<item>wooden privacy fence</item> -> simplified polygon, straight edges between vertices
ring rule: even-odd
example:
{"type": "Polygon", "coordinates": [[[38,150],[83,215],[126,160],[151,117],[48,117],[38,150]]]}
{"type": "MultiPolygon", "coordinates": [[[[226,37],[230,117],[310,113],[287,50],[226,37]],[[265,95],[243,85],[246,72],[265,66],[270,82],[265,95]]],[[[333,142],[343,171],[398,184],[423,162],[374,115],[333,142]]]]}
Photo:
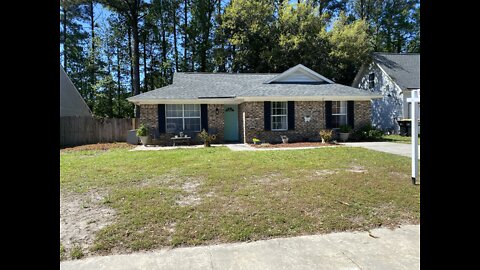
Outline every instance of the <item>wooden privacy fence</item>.
{"type": "Polygon", "coordinates": [[[116,142],[125,142],[127,139],[127,132],[133,128],[132,119],[128,118],[121,119],[115,118],[96,119],[92,117],[76,116],[65,116],[60,118],[60,146],[73,146],[78,145],[99,143],[116,142]]]}

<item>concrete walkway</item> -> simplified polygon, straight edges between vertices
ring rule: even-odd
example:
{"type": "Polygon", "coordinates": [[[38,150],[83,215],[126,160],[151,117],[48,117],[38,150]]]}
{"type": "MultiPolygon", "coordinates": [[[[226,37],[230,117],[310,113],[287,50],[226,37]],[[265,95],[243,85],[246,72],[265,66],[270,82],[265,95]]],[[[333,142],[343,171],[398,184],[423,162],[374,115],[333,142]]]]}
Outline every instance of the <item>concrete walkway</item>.
{"type": "MultiPolygon", "coordinates": [[[[400,155],[408,157],[411,157],[411,144],[384,142],[347,142],[338,144],[347,146],[356,147],[361,147],[373,150],[378,151],[400,155]]],[[[251,146],[247,144],[237,143],[239,144],[212,144],[212,147],[219,147],[223,146],[228,147],[231,151],[267,151],[290,150],[310,149],[330,147],[337,147],[339,146],[299,147],[277,148],[256,148],[251,146]]],[[[150,151],[163,150],[182,149],[186,149],[203,148],[203,145],[181,146],[156,146],[152,145],[146,146],[140,145],[128,151],[150,151]]],[[[419,147],[419,160],[420,158],[420,145],[419,147]]]]}
{"type": "MultiPolygon", "coordinates": [[[[361,147],[366,148],[372,150],[400,155],[408,157],[411,157],[412,153],[411,146],[410,144],[397,143],[387,142],[353,142],[349,143],[339,143],[346,146],[357,147],[361,147]]],[[[419,153],[419,160],[420,158],[420,144],[419,147],[419,153]]]]}
{"type": "Polygon", "coordinates": [[[223,146],[227,147],[233,151],[270,151],[287,150],[291,150],[312,149],[318,148],[335,147],[339,147],[334,145],[330,146],[321,146],[301,147],[290,147],[280,148],[282,147],[274,148],[259,148],[253,147],[247,144],[227,144],[223,146]]]}
{"type": "MultiPolygon", "coordinates": [[[[211,147],[219,147],[223,146],[227,147],[233,151],[261,151],[284,150],[289,150],[310,149],[330,147],[338,147],[336,146],[324,146],[314,147],[316,146],[310,147],[300,147],[278,148],[256,148],[251,146],[247,144],[237,143],[239,144],[212,144],[211,147]]],[[[184,149],[203,148],[203,145],[181,146],[156,146],[152,145],[146,146],[140,145],[128,151],[150,151],[163,150],[184,149]]]]}
{"type": "Polygon", "coordinates": [[[60,269],[67,270],[114,269],[118,270],[129,269],[272,269],[276,270],[281,269],[420,269],[420,225],[405,225],[394,230],[383,228],[372,230],[370,234],[366,232],[348,232],[274,239],[247,243],[240,243],[165,250],[124,255],[116,255],[100,257],[92,257],[81,260],[60,262],[60,269]]]}

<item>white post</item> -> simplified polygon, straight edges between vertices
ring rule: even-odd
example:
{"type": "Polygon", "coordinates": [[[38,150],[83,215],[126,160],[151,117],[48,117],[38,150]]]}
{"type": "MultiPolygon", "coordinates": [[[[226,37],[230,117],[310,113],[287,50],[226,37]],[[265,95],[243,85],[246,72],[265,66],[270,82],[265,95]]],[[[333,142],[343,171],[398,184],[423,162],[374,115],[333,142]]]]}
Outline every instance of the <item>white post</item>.
{"type": "Polygon", "coordinates": [[[245,110],[242,114],[243,126],[243,132],[244,140],[244,144],[247,144],[246,133],[246,115],[245,110]]]}
{"type": "Polygon", "coordinates": [[[411,102],[411,132],[412,144],[411,142],[412,150],[412,180],[413,184],[416,184],[416,180],[418,177],[418,131],[417,106],[420,101],[420,95],[419,90],[411,90],[411,98],[407,98],[407,102],[411,102]]]}

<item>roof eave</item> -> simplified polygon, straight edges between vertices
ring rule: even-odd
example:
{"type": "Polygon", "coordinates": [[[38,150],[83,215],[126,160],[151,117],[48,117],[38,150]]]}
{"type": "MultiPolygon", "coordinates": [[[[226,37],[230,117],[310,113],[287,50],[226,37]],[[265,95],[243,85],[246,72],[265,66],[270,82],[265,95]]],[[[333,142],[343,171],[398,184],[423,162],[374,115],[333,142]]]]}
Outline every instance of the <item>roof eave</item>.
{"type": "Polygon", "coordinates": [[[368,101],[374,99],[380,99],[384,97],[381,95],[356,95],[354,96],[250,96],[231,98],[197,99],[136,99],[134,100],[130,99],[126,99],[130,102],[137,105],[144,105],[167,104],[239,104],[245,102],[277,101],[348,101],[368,101]]]}

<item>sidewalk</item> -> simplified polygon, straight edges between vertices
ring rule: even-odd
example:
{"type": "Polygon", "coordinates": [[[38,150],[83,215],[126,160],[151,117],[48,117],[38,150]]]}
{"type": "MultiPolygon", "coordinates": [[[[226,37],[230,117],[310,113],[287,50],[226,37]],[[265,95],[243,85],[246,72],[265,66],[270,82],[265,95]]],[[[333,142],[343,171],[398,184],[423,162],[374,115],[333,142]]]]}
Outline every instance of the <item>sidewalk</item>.
{"type": "Polygon", "coordinates": [[[420,225],[405,225],[394,230],[385,228],[375,229],[369,232],[348,232],[274,239],[247,243],[239,243],[187,248],[180,248],[124,255],[117,255],[98,257],[92,257],[81,260],[60,262],[60,269],[66,270],[73,269],[83,270],[96,269],[114,269],[118,270],[129,269],[272,269],[276,270],[281,269],[420,269],[420,225]]]}

